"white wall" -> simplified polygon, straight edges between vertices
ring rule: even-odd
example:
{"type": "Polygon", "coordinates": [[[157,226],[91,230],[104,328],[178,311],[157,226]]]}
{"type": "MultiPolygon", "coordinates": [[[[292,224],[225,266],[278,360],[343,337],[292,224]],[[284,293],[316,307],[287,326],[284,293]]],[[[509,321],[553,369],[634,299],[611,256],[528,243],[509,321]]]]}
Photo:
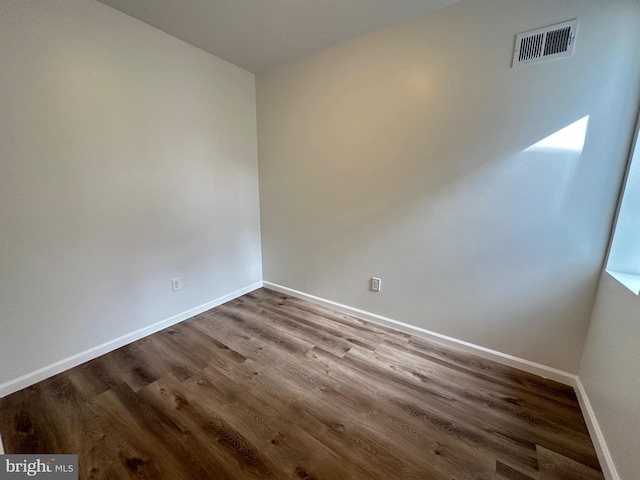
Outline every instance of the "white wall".
{"type": "Polygon", "coordinates": [[[624,167],[638,93],[637,52],[640,4],[635,1],[585,0],[467,0],[416,20],[351,42],[257,76],[261,208],[264,278],[268,281],[571,372],[578,369],[599,273],[624,167]],[[574,57],[511,70],[510,66],[515,34],[578,17],[580,23],[574,57]],[[558,148],[536,144],[544,138],[589,116],[585,142],[558,148]],[[383,278],[383,292],[367,291],[369,276],[383,278]]]}
{"type": "Polygon", "coordinates": [[[93,0],[2,0],[0,8],[0,384],[44,366],[195,307],[261,280],[261,267],[254,75],[186,44],[93,0]],[[170,278],[181,276],[184,290],[171,294],[170,278]]]}
{"type": "Polygon", "coordinates": [[[637,452],[640,441],[640,383],[638,373],[640,362],[640,298],[607,274],[603,273],[599,287],[579,375],[587,393],[621,479],[622,480],[636,480],[640,471],[640,457],[637,452]]]}

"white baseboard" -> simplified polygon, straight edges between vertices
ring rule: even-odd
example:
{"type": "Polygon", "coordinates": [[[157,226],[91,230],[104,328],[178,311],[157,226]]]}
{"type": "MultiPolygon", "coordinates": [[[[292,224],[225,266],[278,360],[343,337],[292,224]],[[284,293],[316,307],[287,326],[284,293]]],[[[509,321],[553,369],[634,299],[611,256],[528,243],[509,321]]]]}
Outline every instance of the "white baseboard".
{"type": "Polygon", "coordinates": [[[0,384],[0,398],[20,390],[31,385],[107,353],[197,315],[259,288],[263,286],[263,282],[258,282],[225,295],[154,324],[137,330],[119,337],[36,370],[4,383],[0,384]]]}
{"type": "Polygon", "coordinates": [[[574,374],[484,347],[405,323],[386,317],[338,303],[273,283],[265,281],[264,287],[329,308],[408,333],[459,349],[472,354],[546,378],[571,386],[575,385],[578,377],[574,374]]]}
{"type": "Polygon", "coordinates": [[[596,418],[595,413],[588,398],[586,391],[579,377],[577,377],[574,386],[578,400],[597,454],[606,480],[620,480],[620,476],[617,472],[616,468],[609,450],[606,444],[603,433],[596,418]]]}

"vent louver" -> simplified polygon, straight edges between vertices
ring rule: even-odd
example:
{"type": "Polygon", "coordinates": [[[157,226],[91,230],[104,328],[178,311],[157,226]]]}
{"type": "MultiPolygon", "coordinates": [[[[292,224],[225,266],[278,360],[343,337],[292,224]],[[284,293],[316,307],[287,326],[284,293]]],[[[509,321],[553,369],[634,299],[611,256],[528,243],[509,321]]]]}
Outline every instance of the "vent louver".
{"type": "Polygon", "coordinates": [[[573,54],[577,25],[577,20],[573,20],[568,22],[547,27],[517,35],[512,67],[516,66],[544,61],[569,56],[573,54]]]}

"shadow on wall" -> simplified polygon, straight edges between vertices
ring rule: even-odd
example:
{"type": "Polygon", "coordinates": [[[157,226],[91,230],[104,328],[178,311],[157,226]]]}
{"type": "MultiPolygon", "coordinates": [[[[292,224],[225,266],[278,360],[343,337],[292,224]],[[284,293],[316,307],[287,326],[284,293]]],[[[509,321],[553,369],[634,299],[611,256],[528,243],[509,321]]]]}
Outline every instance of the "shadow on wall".
{"type": "MultiPolygon", "coordinates": [[[[549,348],[550,334],[559,344],[573,343],[579,350],[584,334],[584,324],[597,283],[596,258],[603,253],[594,250],[592,242],[583,239],[590,234],[581,212],[585,205],[586,186],[580,180],[580,169],[590,116],[582,116],[518,152],[475,166],[474,170],[449,172],[448,181],[435,181],[425,189],[423,180],[406,172],[389,172],[382,176],[385,184],[393,176],[405,177],[402,181],[391,181],[393,185],[404,185],[402,191],[383,193],[378,197],[360,192],[367,199],[333,206],[325,211],[336,217],[323,219],[336,226],[332,230],[312,232],[318,247],[343,254],[329,268],[340,264],[345,277],[374,266],[376,274],[393,279],[392,298],[415,305],[416,284],[403,284],[404,279],[422,278],[425,283],[418,288],[425,293],[420,305],[420,317],[401,319],[420,326],[428,319],[428,328],[443,333],[451,333],[451,327],[473,318],[479,331],[474,333],[476,342],[489,347],[517,343],[519,354],[532,359],[542,349],[549,348]],[[380,251],[385,251],[385,259],[379,259],[380,251]],[[415,187],[422,184],[420,195],[415,187]],[[417,222],[425,227],[416,229],[417,222]]],[[[311,271],[320,272],[329,269],[321,256],[309,259],[311,271]]],[[[385,312],[386,305],[382,304],[376,312],[394,317],[394,311],[385,312]]],[[[335,172],[335,182],[340,183],[341,173],[335,172]]],[[[335,200],[327,197],[326,202],[332,204],[335,200]]]]}

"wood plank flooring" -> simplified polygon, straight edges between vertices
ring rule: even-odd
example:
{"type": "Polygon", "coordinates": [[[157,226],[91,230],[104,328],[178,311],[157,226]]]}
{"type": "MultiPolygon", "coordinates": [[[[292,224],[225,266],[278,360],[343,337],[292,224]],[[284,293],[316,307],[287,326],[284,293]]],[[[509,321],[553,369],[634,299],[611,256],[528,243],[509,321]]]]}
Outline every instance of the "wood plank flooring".
{"type": "Polygon", "coordinates": [[[0,428],[6,453],[79,453],[80,479],[279,479],[564,480],[603,480],[601,469],[572,388],[394,330],[338,313],[263,288],[205,313],[18,392],[0,400],[0,428]]]}

